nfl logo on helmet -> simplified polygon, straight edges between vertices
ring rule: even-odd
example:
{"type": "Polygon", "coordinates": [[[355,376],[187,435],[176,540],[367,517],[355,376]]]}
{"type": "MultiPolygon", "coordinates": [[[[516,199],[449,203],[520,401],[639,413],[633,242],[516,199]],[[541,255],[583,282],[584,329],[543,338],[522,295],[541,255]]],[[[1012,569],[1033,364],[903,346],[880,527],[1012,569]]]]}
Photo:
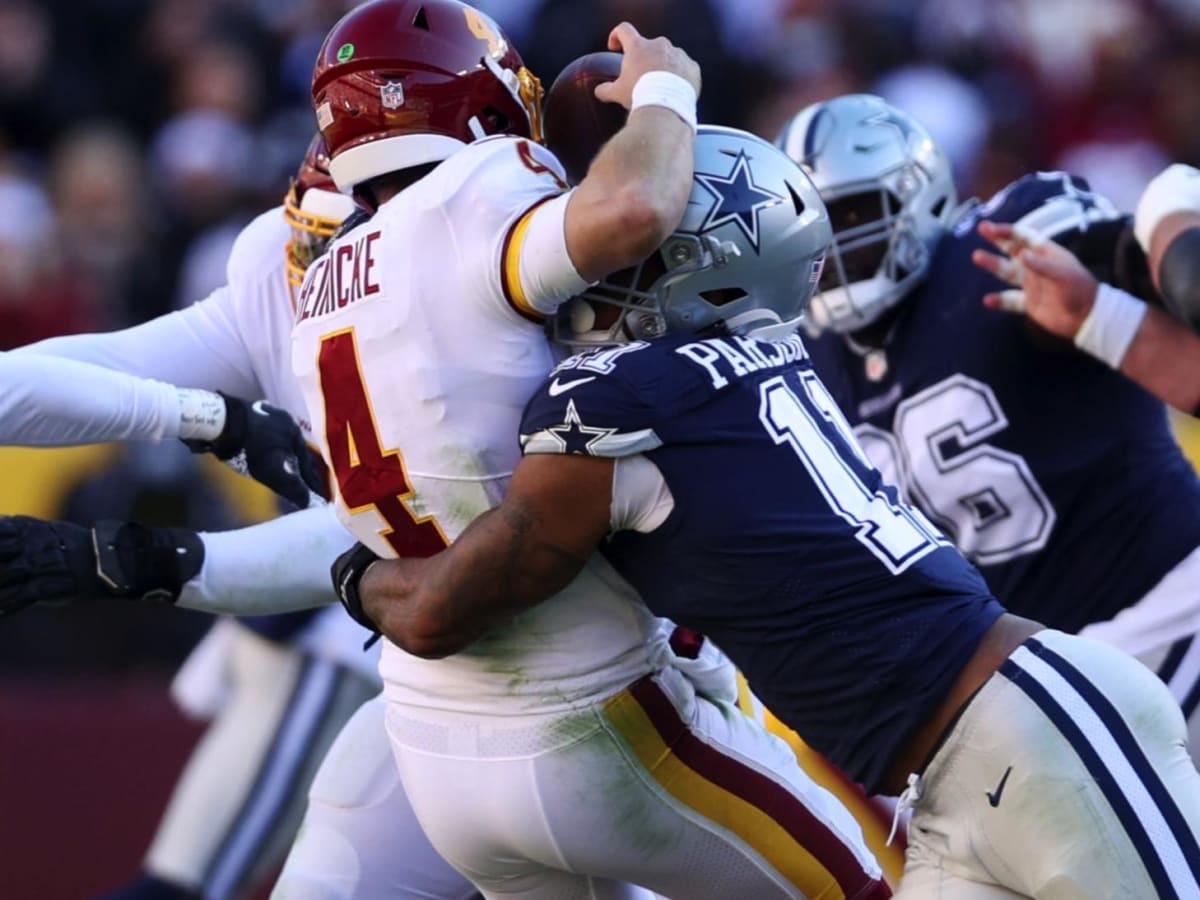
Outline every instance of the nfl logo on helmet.
{"type": "Polygon", "coordinates": [[[384,108],[392,110],[399,109],[404,103],[404,92],[402,82],[390,81],[380,87],[380,92],[381,102],[384,108]]]}

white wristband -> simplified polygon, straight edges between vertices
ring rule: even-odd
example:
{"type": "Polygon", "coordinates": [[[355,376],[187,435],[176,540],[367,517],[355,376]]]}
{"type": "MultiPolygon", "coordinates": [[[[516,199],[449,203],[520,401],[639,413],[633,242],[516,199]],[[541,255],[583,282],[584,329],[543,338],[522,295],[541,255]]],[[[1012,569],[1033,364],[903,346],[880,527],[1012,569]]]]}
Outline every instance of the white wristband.
{"type": "Polygon", "coordinates": [[[1075,345],[1080,349],[1098,358],[1114,369],[1118,369],[1139,328],[1146,311],[1145,303],[1110,285],[1101,282],[1098,288],[1093,307],[1074,338],[1075,345]]]}
{"type": "Polygon", "coordinates": [[[224,428],[226,419],[226,403],[220,395],[206,390],[192,389],[177,389],[180,409],[180,438],[186,440],[212,441],[217,439],[224,428]]]}
{"type": "Polygon", "coordinates": [[[695,131],[697,127],[697,93],[692,84],[682,77],[674,73],[659,70],[645,73],[639,77],[632,91],[630,112],[645,106],[659,106],[671,110],[695,131]]]}
{"type": "Polygon", "coordinates": [[[1200,213],[1200,170],[1181,164],[1173,164],[1149,182],[1138,203],[1135,216],[1134,230],[1136,239],[1144,251],[1149,255],[1151,238],[1156,227],[1164,219],[1173,213],[1187,211],[1200,213]]]}

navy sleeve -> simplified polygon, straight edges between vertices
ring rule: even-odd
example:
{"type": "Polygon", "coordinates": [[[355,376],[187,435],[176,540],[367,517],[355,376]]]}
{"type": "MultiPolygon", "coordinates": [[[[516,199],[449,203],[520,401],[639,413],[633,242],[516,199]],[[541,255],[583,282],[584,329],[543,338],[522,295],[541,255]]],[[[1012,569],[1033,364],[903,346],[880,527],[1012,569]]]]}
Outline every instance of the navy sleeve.
{"type": "MultiPolygon", "coordinates": [[[[616,367],[612,351],[593,351],[570,359],[560,365],[534,394],[526,406],[521,425],[521,444],[524,453],[584,454],[602,457],[618,457],[634,455],[656,448],[662,443],[654,429],[655,411],[616,367]]],[[[638,345],[625,345],[626,352],[637,351],[638,345]]]]}

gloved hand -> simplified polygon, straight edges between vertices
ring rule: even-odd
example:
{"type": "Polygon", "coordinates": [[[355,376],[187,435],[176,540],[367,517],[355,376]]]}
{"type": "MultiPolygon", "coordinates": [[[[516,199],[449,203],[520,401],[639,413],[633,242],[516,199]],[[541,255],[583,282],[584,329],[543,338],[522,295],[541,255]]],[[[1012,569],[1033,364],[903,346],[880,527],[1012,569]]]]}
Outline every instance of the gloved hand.
{"type": "Polygon", "coordinates": [[[51,604],[102,598],[132,598],[155,602],[174,603],[185,583],[199,572],[204,558],[204,547],[197,533],[184,529],[151,528],[134,523],[103,521],[89,529],[72,523],[46,521],[26,516],[0,517],[0,616],[12,614],[37,603],[51,604]]]}
{"type": "Polygon", "coordinates": [[[327,499],[326,484],[317,457],[305,441],[299,428],[289,414],[261,400],[252,403],[220,393],[226,404],[225,425],[220,435],[213,441],[191,440],[182,441],[194,452],[210,452],[239,472],[254,478],[300,508],[308,508],[311,492],[327,499]]]}
{"type": "MultiPolygon", "coordinates": [[[[353,619],[373,633],[377,639],[379,633],[378,627],[365,613],[359,592],[359,583],[368,568],[381,558],[362,543],[357,543],[338,557],[331,568],[331,575],[335,592],[346,611],[353,619]]],[[[368,644],[373,643],[373,638],[368,644]]]]}

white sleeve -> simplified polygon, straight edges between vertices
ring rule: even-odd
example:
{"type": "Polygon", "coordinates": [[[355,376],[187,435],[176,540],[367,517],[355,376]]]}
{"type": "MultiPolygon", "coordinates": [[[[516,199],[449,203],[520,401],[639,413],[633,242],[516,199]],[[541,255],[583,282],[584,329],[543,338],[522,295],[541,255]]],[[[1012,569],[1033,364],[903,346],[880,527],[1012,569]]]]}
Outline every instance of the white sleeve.
{"type": "Polygon", "coordinates": [[[356,540],[338,519],[333,505],[323,505],[292,513],[264,523],[236,530],[200,534],[206,550],[201,572],[184,586],[177,606],[214,613],[249,615],[277,613],[322,606],[337,601],[331,586],[330,569],[337,556],[354,544],[356,540]]]}
{"type": "Polygon", "coordinates": [[[610,525],[614,531],[629,530],[645,533],[652,532],[664,522],[674,508],[674,500],[670,490],[657,466],[642,454],[615,459],[610,517],[610,525]]]}
{"type": "Polygon", "coordinates": [[[568,192],[536,205],[517,221],[507,245],[502,269],[506,290],[517,308],[544,316],[551,316],[563,302],[581,293],[590,285],[577,271],[568,253],[565,231],[565,214],[572,193],[568,192]]]}
{"type": "Polygon", "coordinates": [[[181,412],[179,393],[173,386],[70,360],[6,353],[0,355],[0,444],[32,446],[58,446],[109,441],[160,440],[179,436],[181,412]]]}
{"type": "Polygon", "coordinates": [[[230,288],[226,285],[185,310],[168,314],[132,328],[109,333],[72,335],[45,340],[19,349],[15,353],[68,358],[147,378],[155,378],[178,386],[219,390],[238,397],[256,399],[264,395],[255,373],[252,356],[241,338],[232,310],[233,302],[230,288]]]}
{"type": "Polygon", "coordinates": [[[470,284],[487,284],[487,291],[475,293],[499,304],[504,316],[540,322],[566,300],[582,291],[587,285],[572,265],[566,249],[565,212],[570,194],[560,162],[549,149],[525,138],[497,137],[477,142],[437,170],[429,186],[430,201],[441,201],[454,235],[455,249],[470,284]]]}

